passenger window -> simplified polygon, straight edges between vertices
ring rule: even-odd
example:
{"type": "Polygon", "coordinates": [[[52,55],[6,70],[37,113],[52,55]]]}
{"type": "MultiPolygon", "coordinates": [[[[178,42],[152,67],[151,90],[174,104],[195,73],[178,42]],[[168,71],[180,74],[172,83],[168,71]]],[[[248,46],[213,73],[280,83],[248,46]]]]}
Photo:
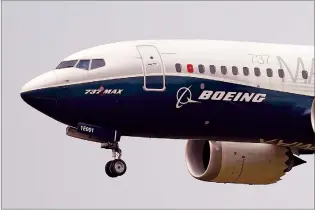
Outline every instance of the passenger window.
{"type": "Polygon", "coordinates": [[[267,68],[266,71],[268,77],[272,77],[273,76],[273,72],[271,68],[267,68]]]}
{"type": "Polygon", "coordinates": [[[78,60],[70,60],[68,61],[63,61],[55,68],[57,69],[70,68],[75,66],[78,60]]]}
{"type": "Polygon", "coordinates": [[[194,69],[193,64],[187,64],[187,72],[189,73],[193,73],[194,71],[194,69]]]}
{"type": "Polygon", "coordinates": [[[205,69],[204,65],[200,64],[199,63],[198,68],[200,73],[204,73],[205,71],[205,69]]]}
{"type": "Polygon", "coordinates": [[[78,64],[77,63],[76,68],[78,68],[88,70],[89,68],[90,60],[80,60],[78,64]]]}
{"type": "Polygon", "coordinates": [[[302,73],[302,78],[304,79],[308,79],[308,72],[305,70],[303,70],[302,73]]]}
{"type": "Polygon", "coordinates": [[[243,74],[246,76],[250,75],[249,74],[249,68],[247,67],[243,67],[243,74]]]}
{"type": "Polygon", "coordinates": [[[282,69],[278,69],[278,74],[280,78],[284,78],[285,74],[284,76],[284,70],[282,69]]]}
{"type": "Polygon", "coordinates": [[[254,71],[255,76],[259,77],[261,74],[260,70],[257,66],[256,68],[255,66],[254,71]]]}
{"type": "Polygon", "coordinates": [[[210,73],[215,74],[216,72],[216,67],[214,65],[210,65],[210,73]]]}
{"type": "Polygon", "coordinates": [[[93,59],[91,65],[91,70],[94,69],[100,68],[104,66],[105,66],[105,61],[102,59],[93,59]]]}
{"type": "Polygon", "coordinates": [[[227,73],[227,67],[225,66],[221,66],[221,73],[224,75],[228,74],[227,73]]]}
{"type": "Polygon", "coordinates": [[[237,75],[238,73],[238,69],[235,65],[234,67],[233,65],[232,70],[233,75],[237,75]]]}
{"type": "Polygon", "coordinates": [[[175,68],[177,72],[181,72],[182,67],[181,64],[177,63],[175,64],[175,68]]]}

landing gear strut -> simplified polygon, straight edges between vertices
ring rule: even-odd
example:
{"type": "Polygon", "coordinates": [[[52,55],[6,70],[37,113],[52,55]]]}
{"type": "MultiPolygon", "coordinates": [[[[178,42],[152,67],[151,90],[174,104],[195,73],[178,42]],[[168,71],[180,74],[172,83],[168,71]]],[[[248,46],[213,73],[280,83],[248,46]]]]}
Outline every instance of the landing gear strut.
{"type": "Polygon", "coordinates": [[[120,139],[120,137],[119,137],[113,142],[108,142],[102,143],[101,148],[107,149],[111,149],[112,151],[113,160],[110,161],[106,163],[105,167],[105,171],[108,176],[112,178],[113,178],[124,175],[125,174],[127,167],[125,162],[121,159],[122,153],[121,148],[120,150],[119,145],[118,143],[120,139]]]}

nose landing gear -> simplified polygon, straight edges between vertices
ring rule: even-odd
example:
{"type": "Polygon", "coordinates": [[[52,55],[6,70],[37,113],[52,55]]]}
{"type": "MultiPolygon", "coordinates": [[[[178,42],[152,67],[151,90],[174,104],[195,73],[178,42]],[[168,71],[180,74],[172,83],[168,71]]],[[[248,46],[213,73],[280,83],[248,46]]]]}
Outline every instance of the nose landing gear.
{"type": "Polygon", "coordinates": [[[119,147],[118,142],[114,141],[116,142],[108,142],[102,143],[101,148],[107,149],[111,149],[112,151],[112,155],[114,159],[106,163],[105,167],[105,171],[108,176],[112,178],[119,177],[117,176],[121,176],[126,173],[127,168],[126,163],[121,159],[122,153],[121,149],[119,147]]]}
{"type": "Polygon", "coordinates": [[[126,163],[121,159],[122,153],[118,143],[121,138],[121,133],[116,130],[113,130],[102,127],[84,123],[80,122],[77,127],[68,126],[65,133],[69,136],[90,141],[94,142],[101,143],[101,148],[113,150],[112,151],[113,160],[109,161],[105,166],[105,171],[108,176],[113,178],[124,175],[127,169],[126,163]]]}

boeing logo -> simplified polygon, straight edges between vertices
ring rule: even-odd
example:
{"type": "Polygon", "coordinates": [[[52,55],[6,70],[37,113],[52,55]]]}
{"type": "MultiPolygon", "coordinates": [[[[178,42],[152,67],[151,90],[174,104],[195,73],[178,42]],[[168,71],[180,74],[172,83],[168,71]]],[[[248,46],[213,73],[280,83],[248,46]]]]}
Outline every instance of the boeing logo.
{"type": "MultiPolygon", "coordinates": [[[[233,92],[219,91],[203,90],[203,91],[198,98],[198,100],[203,100],[224,101],[243,102],[247,102],[260,103],[264,101],[266,97],[266,94],[254,93],[233,92]]],[[[184,105],[190,103],[201,103],[201,101],[198,101],[192,100],[192,93],[190,89],[191,85],[190,87],[184,87],[180,88],[177,92],[177,101],[176,108],[180,108],[184,105]]]]}
{"type": "Polygon", "coordinates": [[[200,103],[200,102],[192,100],[192,94],[190,90],[191,85],[190,87],[184,87],[180,88],[177,92],[177,99],[176,108],[180,108],[184,105],[190,103],[200,103]]]}

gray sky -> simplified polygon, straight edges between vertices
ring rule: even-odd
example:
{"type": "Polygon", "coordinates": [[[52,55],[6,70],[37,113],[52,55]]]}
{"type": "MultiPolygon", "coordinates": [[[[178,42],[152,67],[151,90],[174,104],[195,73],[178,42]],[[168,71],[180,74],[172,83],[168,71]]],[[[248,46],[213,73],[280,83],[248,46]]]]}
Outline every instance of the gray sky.
{"type": "Polygon", "coordinates": [[[186,168],[184,155],[185,141],[130,138],[126,137],[122,138],[123,159],[127,162],[128,169],[125,176],[114,179],[108,178],[104,171],[104,165],[111,157],[111,151],[101,149],[99,144],[71,138],[65,135],[65,126],[38,112],[22,101],[19,94],[20,89],[24,83],[38,75],[55,68],[62,59],[72,53],[85,48],[116,41],[143,39],[201,38],[210,39],[268,42],[314,45],[314,2],[212,2],[45,2],[3,2],[2,8],[3,26],[3,125],[2,164],[3,207],[48,208],[314,208],[314,156],[303,156],[308,163],[293,169],[277,184],[266,186],[254,186],[208,183],[196,180],[190,176],[186,168]]]}

